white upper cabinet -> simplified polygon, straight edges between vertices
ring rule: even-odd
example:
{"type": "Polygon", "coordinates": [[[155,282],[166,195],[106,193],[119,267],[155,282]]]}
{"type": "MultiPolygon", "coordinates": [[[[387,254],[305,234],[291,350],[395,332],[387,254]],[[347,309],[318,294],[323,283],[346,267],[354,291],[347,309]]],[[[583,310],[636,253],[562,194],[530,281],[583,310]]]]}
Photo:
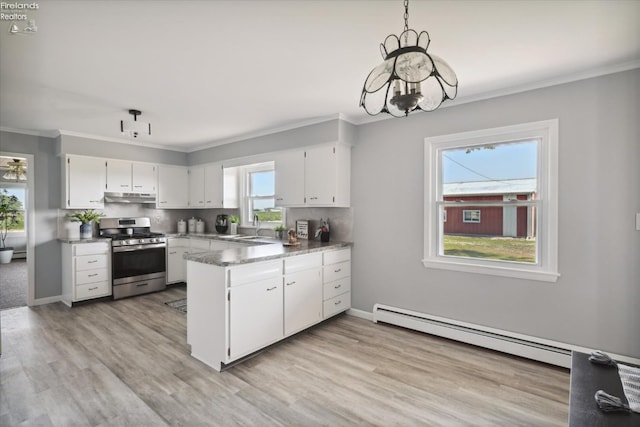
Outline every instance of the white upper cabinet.
{"type": "Polygon", "coordinates": [[[130,161],[114,160],[106,160],[106,192],[132,192],[132,166],[130,161]]]}
{"type": "Polygon", "coordinates": [[[351,150],[349,146],[340,145],[314,147],[306,150],[305,163],[305,188],[306,204],[310,206],[327,206],[350,207],[350,158],[351,150]]]}
{"type": "Polygon", "coordinates": [[[140,163],[132,162],[132,190],[136,193],[144,193],[155,194],[157,191],[157,165],[146,163],[140,163]]]}
{"type": "Polygon", "coordinates": [[[199,167],[193,167],[189,169],[189,207],[194,208],[205,208],[205,168],[201,166],[199,167]]]}
{"type": "Polygon", "coordinates": [[[119,160],[106,160],[106,192],[146,193],[155,194],[157,184],[156,166],[153,164],[141,163],[119,160]]]}
{"type": "Polygon", "coordinates": [[[158,168],[158,187],[157,208],[188,208],[189,198],[189,177],[188,168],[180,166],[172,166],[160,165],[158,168]]]}
{"type": "Polygon", "coordinates": [[[66,208],[75,209],[92,209],[104,207],[104,193],[106,185],[105,159],[71,155],[66,155],[64,162],[64,168],[65,172],[64,176],[63,195],[62,205],[66,208]]]}
{"type": "Polygon", "coordinates": [[[305,152],[302,150],[280,153],[276,156],[275,163],[275,205],[284,207],[291,206],[301,206],[305,204],[305,152]]]}
{"type": "MultiPolygon", "coordinates": [[[[206,208],[222,208],[224,203],[224,190],[223,167],[221,163],[216,163],[206,166],[204,169],[204,202],[206,208]]],[[[228,207],[234,207],[233,205],[228,207]]]]}
{"type": "Polygon", "coordinates": [[[339,144],[333,145],[312,147],[302,151],[282,153],[277,156],[275,162],[276,206],[305,206],[350,207],[350,163],[351,147],[339,144]]]}

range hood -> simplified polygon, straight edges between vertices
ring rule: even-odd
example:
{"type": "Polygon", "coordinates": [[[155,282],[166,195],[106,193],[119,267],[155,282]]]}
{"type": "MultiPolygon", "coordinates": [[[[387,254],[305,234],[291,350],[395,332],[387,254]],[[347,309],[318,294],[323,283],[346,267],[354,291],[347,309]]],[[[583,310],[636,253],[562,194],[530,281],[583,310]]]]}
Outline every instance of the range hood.
{"type": "Polygon", "coordinates": [[[151,193],[131,193],[109,192],[104,192],[104,198],[105,202],[118,203],[149,203],[156,204],[156,195],[151,193]]]}

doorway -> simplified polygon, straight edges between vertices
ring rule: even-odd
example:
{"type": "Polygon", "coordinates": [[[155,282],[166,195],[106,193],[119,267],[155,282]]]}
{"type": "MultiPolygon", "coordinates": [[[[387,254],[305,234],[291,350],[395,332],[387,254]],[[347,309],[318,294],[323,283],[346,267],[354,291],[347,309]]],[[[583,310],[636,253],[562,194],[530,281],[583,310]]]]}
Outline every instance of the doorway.
{"type": "Polygon", "coordinates": [[[12,252],[8,263],[0,263],[0,310],[14,308],[34,304],[35,296],[35,285],[34,281],[35,271],[34,249],[35,245],[34,220],[34,179],[33,154],[0,152],[0,197],[9,210],[4,215],[0,215],[0,234],[3,239],[3,246],[14,249],[5,253],[6,258],[12,252]]]}

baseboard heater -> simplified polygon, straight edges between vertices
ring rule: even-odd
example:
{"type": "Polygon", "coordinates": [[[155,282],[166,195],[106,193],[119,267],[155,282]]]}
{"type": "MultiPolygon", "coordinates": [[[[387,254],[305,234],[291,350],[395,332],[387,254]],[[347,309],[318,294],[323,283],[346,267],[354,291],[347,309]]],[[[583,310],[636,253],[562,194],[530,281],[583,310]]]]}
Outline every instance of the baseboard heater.
{"type": "Polygon", "coordinates": [[[375,304],[373,310],[373,322],[382,322],[447,338],[474,345],[543,362],[562,367],[571,368],[571,350],[560,343],[471,324],[380,304],[375,304]]]}

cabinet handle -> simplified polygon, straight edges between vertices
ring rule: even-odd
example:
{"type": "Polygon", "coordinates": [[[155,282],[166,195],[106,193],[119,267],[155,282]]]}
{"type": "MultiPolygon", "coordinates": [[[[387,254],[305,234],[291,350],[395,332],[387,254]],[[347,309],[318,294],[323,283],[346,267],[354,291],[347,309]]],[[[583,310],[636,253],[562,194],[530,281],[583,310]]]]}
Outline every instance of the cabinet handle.
{"type": "Polygon", "coordinates": [[[88,261],[89,265],[91,263],[95,263],[99,261],[97,260],[92,260],[88,261]]]}
{"type": "Polygon", "coordinates": [[[275,286],[271,288],[267,288],[266,291],[271,291],[277,289],[277,286],[275,286]]]}
{"type": "Polygon", "coordinates": [[[282,198],[276,198],[276,200],[280,201],[284,199],[282,198]]]}
{"type": "Polygon", "coordinates": [[[341,284],[337,284],[339,285],[334,286],[334,289],[339,289],[341,286],[341,284]]]}
{"type": "Polygon", "coordinates": [[[336,273],[337,273],[341,272],[341,268],[338,269],[333,271],[336,273]]]}
{"type": "Polygon", "coordinates": [[[310,200],[316,200],[319,198],[317,197],[310,197],[310,200]]]}
{"type": "Polygon", "coordinates": [[[160,201],[161,204],[165,204],[168,202],[164,201],[160,201]]]}
{"type": "Polygon", "coordinates": [[[140,188],[143,186],[141,185],[134,185],[134,188],[140,188]]]}
{"type": "Polygon", "coordinates": [[[171,252],[169,252],[170,255],[178,253],[175,251],[171,252]]]}
{"type": "Polygon", "coordinates": [[[336,302],[335,301],[334,305],[338,305],[342,303],[342,301],[340,300],[336,302]]]}
{"type": "Polygon", "coordinates": [[[136,287],[139,287],[146,286],[149,284],[147,283],[143,283],[141,284],[137,284],[136,287]]]}
{"type": "Polygon", "coordinates": [[[292,285],[296,283],[297,282],[293,281],[286,284],[288,286],[292,285]]]}
{"type": "Polygon", "coordinates": [[[93,274],[89,274],[88,277],[94,277],[98,275],[99,274],[95,273],[93,274]]]}
{"type": "Polygon", "coordinates": [[[213,201],[209,200],[205,202],[208,204],[213,203],[211,202],[213,201]]]}
{"type": "Polygon", "coordinates": [[[121,183],[120,187],[128,187],[128,185],[122,184],[121,183]]]}
{"type": "Polygon", "coordinates": [[[91,287],[93,288],[88,288],[89,291],[93,291],[98,289],[98,287],[91,287]]]}

